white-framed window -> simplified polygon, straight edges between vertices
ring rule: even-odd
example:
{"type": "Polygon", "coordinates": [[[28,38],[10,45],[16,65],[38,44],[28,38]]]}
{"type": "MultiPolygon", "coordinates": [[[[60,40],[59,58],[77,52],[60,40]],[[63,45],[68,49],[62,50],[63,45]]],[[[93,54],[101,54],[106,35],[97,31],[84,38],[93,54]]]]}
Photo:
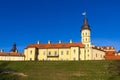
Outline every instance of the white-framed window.
{"type": "Polygon", "coordinates": [[[46,54],[44,50],[43,53],[44,56],[46,54]]]}
{"type": "Polygon", "coordinates": [[[66,54],[67,56],[69,53],[69,51],[67,51],[66,54]]]}
{"type": "Polygon", "coordinates": [[[74,49],[73,51],[75,55],[76,51],[76,50],[74,49]]]}
{"type": "Polygon", "coordinates": [[[57,51],[55,51],[54,55],[56,56],[57,55],[57,51]]]}
{"type": "Polygon", "coordinates": [[[51,55],[51,52],[47,53],[50,55],[51,55]]]}
{"type": "Polygon", "coordinates": [[[30,54],[32,55],[32,50],[30,50],[30,54]]]}
{"type": "Polygon", "coordinates": [[[89,47],[89,44],[87,44],[87,47],[89,47]]]}
{"type": "Polygon", "coordinates": [[[96,52],[96,58],[98,56],[96,52]]]}
{"type": "Polygon", "coordinates": [[[63,55],[63,51],[61,51],[61,55],[63,55]]]}
{"type": "Polygon", "coordinates": [[[89,50],[88,51],[89,53],[89,50]]]}

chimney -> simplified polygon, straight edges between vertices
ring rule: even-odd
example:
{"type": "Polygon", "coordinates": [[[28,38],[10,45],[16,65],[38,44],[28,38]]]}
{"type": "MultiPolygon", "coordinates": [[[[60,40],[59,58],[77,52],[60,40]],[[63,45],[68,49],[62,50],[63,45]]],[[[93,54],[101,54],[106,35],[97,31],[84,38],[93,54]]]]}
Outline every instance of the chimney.
{"type": "Polygon", "coordinates": [[[70,43],[72,43],[72,39],[70,39],[70,43]]]}
{"type": "Polygon", "coordinates": [[[51,44],[51,42],[52,41],[48,40],[48,44],[51,44]]]}
{"type": "Polygon", "coordinates": [[[63,43],[61,42],[63,41],[59,40],[59,44],[63,43]]]}
{"type": "Polygon", "coordinates": [[[37,44],[40,44],[40,41],[38,40],[37,44]]]}

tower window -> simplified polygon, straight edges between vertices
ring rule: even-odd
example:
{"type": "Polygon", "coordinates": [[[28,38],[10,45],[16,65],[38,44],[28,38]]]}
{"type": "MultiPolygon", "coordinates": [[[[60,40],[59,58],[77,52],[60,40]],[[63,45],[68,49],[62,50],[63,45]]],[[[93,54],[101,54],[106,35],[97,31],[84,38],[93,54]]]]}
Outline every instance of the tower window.
{"type": "Polygon", "coordinates": [[[89,58],[89,53],[88,56],[89,58]]]}
{"type": "Polygon", "coordinates": [[[87,47],[89,47],[89,44],[87,44],[87,47]]]}
{"type": "Polygon", "coordinates": [[[83,34],[84,36],[84,33],[83,34]]]}
{"type": "Polygon", "coordinates": [[[86,34],[87,36],[87,33],[86,34]]]}

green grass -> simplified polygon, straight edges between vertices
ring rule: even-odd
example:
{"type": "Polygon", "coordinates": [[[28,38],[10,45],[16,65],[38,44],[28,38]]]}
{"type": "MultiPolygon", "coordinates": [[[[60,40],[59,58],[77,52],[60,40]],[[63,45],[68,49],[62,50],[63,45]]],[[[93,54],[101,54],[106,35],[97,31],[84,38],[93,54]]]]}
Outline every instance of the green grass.
{"type": "Polygon", "coordinates": [[[36,62],[28,62],[24,61],[26,62],[0,62],[0,69],[5,70],[11,70],[15,72],[18,72],[23,73],[28,76],[18,76],[17,79],[15,75],[8,75],[4,74],[0,75],[0,80],[16,80],[20,79],[21,80],[108,80],[110,76],[110,74],[108,72],[108,68],[109,64],[113,61],[44,61],[38,62],[40,61],[36,62]]]}

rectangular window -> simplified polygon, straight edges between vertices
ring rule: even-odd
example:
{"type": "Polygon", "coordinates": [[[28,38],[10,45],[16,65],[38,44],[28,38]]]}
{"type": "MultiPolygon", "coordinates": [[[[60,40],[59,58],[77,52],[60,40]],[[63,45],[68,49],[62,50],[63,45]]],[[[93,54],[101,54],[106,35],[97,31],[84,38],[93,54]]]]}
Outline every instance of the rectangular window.
{"type": "Polygon", "coordinates": [[[44,50],[43,55],[45,55],[45,51],[44,50]]]}
{"type": "Polygon", "coordinates": [[[74,52],[75,55],[76,52],[75,48],[73,52],[74,52]]]}
{"type": "Polygon", "coordinates": [[[63,51],[61,51],[61,55],[63,55],[63,51]]]}
{"type": "Polygon", "coordinates": [[[96,56],[97,58],[97,54],[96,52],[96,56]]]}
{"type": "Polygon", "coordinates": [[[67,56],[69,53],[69,51],[67,51],[66,54],[67,56]]]}
{"type": "Polygon", "coordinates": [[[32,49],[30,52],[31,56],[32,54],[32,49]]]}
{"type": "Polygon", "coordinates": [[[88,51],[89,53],[89,50],[88,51]]]}
{"type": "Polygon", "coordinates": [[[57,53],[56,50],[54,54],[56,57],[57,53]]]}
{"type": "Polygon", "coordinates": [[[49,55],[51,55],[51,52],[49,52],[49,55]]]}

